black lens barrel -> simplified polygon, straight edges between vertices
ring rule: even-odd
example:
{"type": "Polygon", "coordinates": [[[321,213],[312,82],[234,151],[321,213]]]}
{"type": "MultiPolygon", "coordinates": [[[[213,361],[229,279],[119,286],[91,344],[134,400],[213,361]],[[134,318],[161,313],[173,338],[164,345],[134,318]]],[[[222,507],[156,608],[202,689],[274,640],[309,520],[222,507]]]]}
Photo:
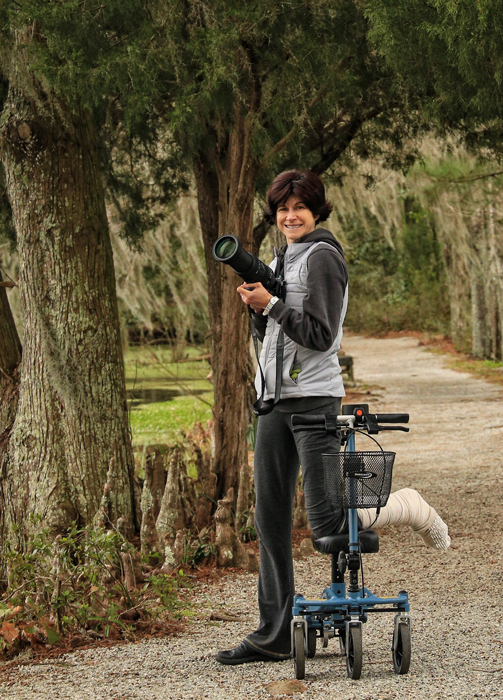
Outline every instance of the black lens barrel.
{"type": "Polygon", "coordinates": [[[217,239],[213,247],[213,256],[218,261],[230,265],[235,272],[247,283],[260,282],[271,293],[279,295],[281,287],[281,283],[276,278],[273,271],[260,260],[252,254],[245,250],[238,239],[230,233],[217,239]]]}
{"type": "MultiPolygon", "coordinates": [[[[241,276],[247,273],[253,265],[256,258],[250,253],[243,248],[240,242],[235,236],[229,234],[223,236],[216,241],[213,248],[213,256],[219,261],[229,265],[241,276]]],[[[245,282],[250,282],[253,280],[245,279],[245,282]]]]}

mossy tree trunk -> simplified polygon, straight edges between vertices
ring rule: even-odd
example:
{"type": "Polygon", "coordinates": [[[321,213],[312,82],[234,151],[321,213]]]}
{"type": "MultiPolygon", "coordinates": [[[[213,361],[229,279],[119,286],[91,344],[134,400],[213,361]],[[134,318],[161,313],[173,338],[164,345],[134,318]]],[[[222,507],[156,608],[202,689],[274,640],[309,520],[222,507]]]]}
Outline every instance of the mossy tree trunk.
{"type": "Polygon", "coordinates": [[[237,108],[234,129],[229,133],[224,160],[217,153],[211,158],[206,154],[200,154],[195,164],[195,170],[200,220],[203,236],[208,277],[208,296],[209,316],[212,339],[212,363],[214,390],[215,471],[217,478],[217,499],[225,498],[231,489],[238,524],[241,515],[249,506],[250,481],[247,454],[246,434],[250,418],[250,382],[252,378],[251,358],[249,352],[249,316],[236,290],[242,281],[230,267],[215,261],[212,252],[213,244],[219,236],[230,233],[238,237],[245,249],[256,251],[260,245],[254,240],[253,213],[257,176],[259,172],[259,165],[252,155],[250,147],[250,124],[237,108]]]}
{"type": "Polygon", "coordinates": [[[20,47],[13,58],[8,95],[0,122],[0,148],[17,235],[20,270],[19,280],[24,326],[24,341],[19,400],[0,479],[7,536],[17,532],[18,547],[29,528],[28,513],[56,531],[64,531],[75,520],[80,526],[91,522],[99,508],[105,484],[109,484],[109,517],[113,522],[122,516],[126,532],[134,528],[133,458],[129,428],[112,253],[92,120],[84,109],[70,110],[65,102],[35,78],[20,47]]]}
{"type": "Polygon", "coordinates": [[[0,464],[2,459],[2,444],[5,444],[6,435],[12,425],[16,413],[18,393],[18,369],[21,358],[21,344],[8,299],[4,281],[0,272],[0,464]]]}
{"type": "Polygon", "coordinates": [[[3,285],[4,281],[0,273],[0,543],[5,539],[5,521],[4,510],[1,506],[4,502],[4,482],[2,478],[4,461],[8,447],[10,434],[16,413],[19,393],[19,375],[18,370],[21,357],[21,345],[7,296],[6,289],[3,285]]]}
{"type": "MultiPolygon", "coordinates": [[[[472,352],[474,356],[485,359],[501,360],[503,353],[503,246],[501,240],[501,230],[495,219],[493,197],[472,215],[470,225],[470,270],[472,313],[472,352]]],[[[490,186],[488,194],[492,195],[490,186]]]]}

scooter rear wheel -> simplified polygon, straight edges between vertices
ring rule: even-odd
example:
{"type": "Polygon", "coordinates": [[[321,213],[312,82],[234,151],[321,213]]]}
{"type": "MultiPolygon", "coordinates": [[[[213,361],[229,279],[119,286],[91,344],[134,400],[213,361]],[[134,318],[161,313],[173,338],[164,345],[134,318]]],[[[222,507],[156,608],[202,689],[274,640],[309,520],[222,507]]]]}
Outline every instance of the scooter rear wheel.
{"type": "Polygon", "coordinates": [[[347,653],[346,652],[346,632],[345,627],[343,627],[339,629],[339,642],[340,652],[343,654],[347,653]]]}
{"type": "Polygon", "coordinates": [[[316,629],[312,627],[308,629],[308,650],[307,657],[312,658],[315,656],[316,652],[317,634],[316,629]]]}

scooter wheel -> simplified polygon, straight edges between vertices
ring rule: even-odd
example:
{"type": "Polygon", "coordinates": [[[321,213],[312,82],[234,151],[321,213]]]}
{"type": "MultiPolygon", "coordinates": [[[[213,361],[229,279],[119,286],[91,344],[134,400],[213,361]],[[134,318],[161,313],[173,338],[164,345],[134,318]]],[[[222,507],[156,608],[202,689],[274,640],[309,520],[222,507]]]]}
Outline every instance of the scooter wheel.
{"type": "Polygon", "coordinates": [[[362,669],[362,627],[360,622],[356,625],[350,625],[346,637],[346,665],[348,677],[354,680],[358,680],[360,678],[362,669]]]}
{"type": "Polygon", "coordinates": [[[347,653],[346,652],[346,632],[345,627],[343,627],[339,629],[339,642],[340,652],[343,654],[347,653]]]}
{"type": "Polygon", "coordinates": [[[393,636],[392,654],[394,671],[396,674],[403,675],[409,671],[411,658],[411,630],[409,625],[405,622],[400,622],[395,629],[393,636]]]}
{"type": "Polygon", "coordinates": [[[304,640],[303,627],[299,626],[294,628],[294,664],[295,676],[297,680],[303,680],[305,677],[305,655],[304,640]]]}
{"type": "Polygon", "coordinates": [[[307,657],[312,658],[315,656],[316,652],[317,633],[315,628],[308,628],[308,648],[307,657]]]}

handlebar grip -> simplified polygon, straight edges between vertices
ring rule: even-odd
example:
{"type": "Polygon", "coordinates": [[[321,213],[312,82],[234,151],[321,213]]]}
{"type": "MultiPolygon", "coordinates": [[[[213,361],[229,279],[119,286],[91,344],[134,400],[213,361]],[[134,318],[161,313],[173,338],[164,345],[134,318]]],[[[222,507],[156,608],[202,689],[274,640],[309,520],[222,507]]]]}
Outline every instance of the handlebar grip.
{"type": "Polygon", "coordinates": [[[375,418],[378,423],[409,423],[409,414],[374,414],[375,418]]]}
{"type": "Polygon", "coordinates": [[[325,415],[313,415],[293,414],[291,420],[293,427],[302,426],[314,426],[319,425],[325,427],[325,415]]]}

